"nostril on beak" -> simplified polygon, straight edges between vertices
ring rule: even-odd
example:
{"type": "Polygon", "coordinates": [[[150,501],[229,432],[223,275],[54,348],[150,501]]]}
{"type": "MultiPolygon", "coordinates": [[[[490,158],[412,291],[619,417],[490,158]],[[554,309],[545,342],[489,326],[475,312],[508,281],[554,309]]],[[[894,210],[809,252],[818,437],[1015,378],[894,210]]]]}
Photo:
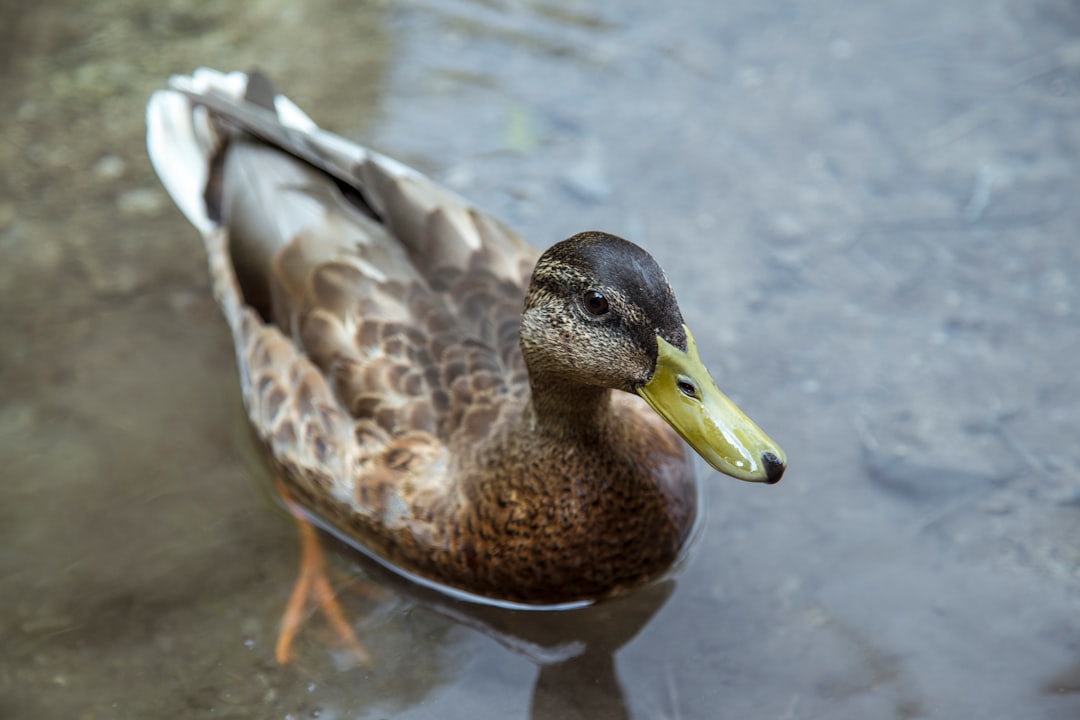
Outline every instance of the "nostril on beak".
{"type": "Polygon", "coordinates": [[[785,465],[778,455],[772,452],[764,452],[761,457],[766,476],[766,484],[774,484],[779,482],[785,470],[785,465]]]}

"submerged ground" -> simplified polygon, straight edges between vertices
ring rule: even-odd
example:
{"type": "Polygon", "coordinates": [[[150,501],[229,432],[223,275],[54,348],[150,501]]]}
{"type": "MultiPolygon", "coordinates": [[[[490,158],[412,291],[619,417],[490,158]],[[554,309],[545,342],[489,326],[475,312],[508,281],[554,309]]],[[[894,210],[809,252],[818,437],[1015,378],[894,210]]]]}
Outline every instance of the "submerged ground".
{"type": "MultiPolygon", "coordinates": [[[[457,718],[1066,718],[1080,717],[1080,242],[1080,6],[1068,0],[681,3],[469,0],[345,3],[54,2],[0,10],[0,309],[0,713],[0,717],[457,718]],[[342,593],[378,664],[355,668],[313,620],[289,668],[273,663],[275,627],[295,573],[294,527],[267,498],[264,471],[243,423],[229,338],[210,295],[201,244],[153,179],[143,149],[143,103],[168,75],[206,64],[223,69],[261,67],[322,124],[428,171],[544,246],[581,229],[608,229],[646,246],[666,269],[705,358],[723,386],[787,451],[792,468],[778,487],[747,486],[702,470],[709,514],[700,537],[671,582],[591,610],[557,617],[483,612],[437,602],[378,576],[379,594],[342,593]]],[[[334,561],[341,578],[362,572],[350,554],[334,561]]]]}

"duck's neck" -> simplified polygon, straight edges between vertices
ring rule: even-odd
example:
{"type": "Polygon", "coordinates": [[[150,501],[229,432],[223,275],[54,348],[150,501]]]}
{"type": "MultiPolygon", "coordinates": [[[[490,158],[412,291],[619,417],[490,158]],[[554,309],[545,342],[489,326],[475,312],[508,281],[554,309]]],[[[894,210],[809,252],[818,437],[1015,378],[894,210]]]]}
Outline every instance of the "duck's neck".
{"type": "Polygon", "coordinates": [[[608,435],[614,420],[611,401],[612,390],[593,386],[571,385],[555,382],[537,382],[534,378],[528,412],[527,421],[532,432],[545,436],[566,440],[578,438],[587,441],[597,442],[608,435]]]}

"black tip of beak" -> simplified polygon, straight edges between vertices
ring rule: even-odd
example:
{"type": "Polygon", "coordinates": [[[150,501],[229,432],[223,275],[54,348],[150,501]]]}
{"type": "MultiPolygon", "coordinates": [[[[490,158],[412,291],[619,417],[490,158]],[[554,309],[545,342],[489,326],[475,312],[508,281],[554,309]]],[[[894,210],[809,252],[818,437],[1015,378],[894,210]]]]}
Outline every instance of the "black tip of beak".
{"type": "Polygon", "coordinates": [[[774,484],[779,482],[784,473],[786,467],[784,463],[775,453],[769,452],[764,452],[761,457],[766,476],[766,484],[774,484]]]}

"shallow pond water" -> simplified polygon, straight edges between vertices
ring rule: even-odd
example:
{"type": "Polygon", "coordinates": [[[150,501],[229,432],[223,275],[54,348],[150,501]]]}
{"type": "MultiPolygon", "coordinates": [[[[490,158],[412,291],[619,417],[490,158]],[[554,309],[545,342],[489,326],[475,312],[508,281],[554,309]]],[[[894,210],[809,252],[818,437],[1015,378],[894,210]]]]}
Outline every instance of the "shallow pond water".
{"type": "Polygon", "coordinates": [[[0,718],[221,718],[1080,718],[1080,242],[1080,6],[1068,0],[679,3],[507,0],[207,3],[115,0],[0,8],[0,309],[0,718]],[[666,269],[705,359],[722,385],[787,451],[792,468],[777,487],[746,486],[701,468],[708,515],[694,547],[668,582],[591,609],[558,615],[486,611],[415,592],[340,552],[333,561],[346,606],[377,663],[357,668],[314,617],[304,629],[293,665],[276,666],[272,646],[298,561],[293,524],[268,498],[265,472],[243,422],[230,341],[211,297],[201,243],[157,185],[143,151],[143,103],[170,74],[198,67],[262,68],[321,124],[418,166],[545,246],[580,229],[608,229],[646,246],[666,269]],[[369,574],[375,593],[353,582],[369,574]]]}

